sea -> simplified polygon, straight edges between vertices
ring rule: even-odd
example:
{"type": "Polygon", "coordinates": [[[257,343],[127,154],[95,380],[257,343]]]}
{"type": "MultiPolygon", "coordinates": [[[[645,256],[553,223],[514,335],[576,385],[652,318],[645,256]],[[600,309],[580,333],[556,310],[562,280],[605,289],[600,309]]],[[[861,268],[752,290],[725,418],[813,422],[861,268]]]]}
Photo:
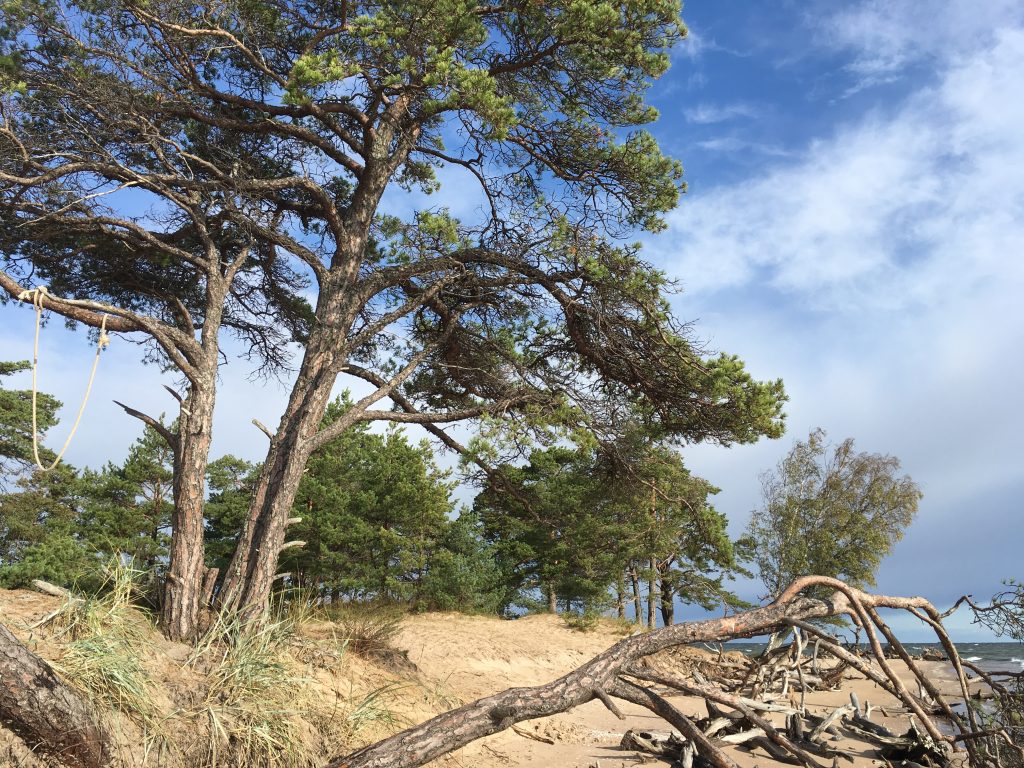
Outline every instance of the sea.
{"type": "MultiPolygon", "coordinates": [[[[1024,672],[1024,644],[1013,642],[968,642],[955,644],[962,659],[973,663],[987,672],[1024,672]]],[[[757,655],[764,650],[766,643],[744,642],[727,642],[724,647],[729,651],[740,651],[748,655],[757,655]]],[[[919,656],[928,648],[945,651],[939,643],[904,643],[904,646],[911,655],[919,656]]]]}

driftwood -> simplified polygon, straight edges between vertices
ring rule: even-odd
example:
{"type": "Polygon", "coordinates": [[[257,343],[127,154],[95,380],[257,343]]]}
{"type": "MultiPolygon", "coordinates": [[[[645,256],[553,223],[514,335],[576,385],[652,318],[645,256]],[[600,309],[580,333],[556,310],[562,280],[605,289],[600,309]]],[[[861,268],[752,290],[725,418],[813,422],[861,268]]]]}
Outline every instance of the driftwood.
{"type": "Polygon", "coordinates": [[[957,662],[956,651],[942,627],[940,613],[925,599],[870,595],[831,578],[807,577],[794,582],[773,604],[723,618],[675,625],[625,639],[572,672],[546,685],[512,689],[475,701],[330,762],[330,768],[413,768],[521,721],[553,715],[597,698],[616,697],[650,709],[679,732],[687,748],[678,758],[680,762],[729,768],[735,764],[723,749],[728,740],[762,747],[775,759],[811,767],[830,765],[838,757],[850,757],[824,742],[823,733],[854,729],[880,748],[902,748],[907,739],[934,765],[945,765],[955,750],[964,749],[970,765],[979,768],[999,765],[987,756],[986,739],[1005,737],[980,730],[971,718],[959,717],[911,659],[907,668],[925,687],[939,711],[952,725],[953,733],[944,735],[932,718],[934,712],[909,691],[888,662],[876,633],[881,633],[898,654],[901,648],[875,610],[881,608],[908,610],[932,626],[950,658],[957,662]],[[847,667],[863,672],[893,695],[913,717],[914,728],[907,735],[889,737],[866,727],[867,717],[847,709],[826,724],[805,714],[798,693],[834,683],[835,677],[821,666],[826,653],[847,667]],[[729,678],[736,670],[682,679],[661,673],[648,663],[653,654],[683,645],[713,643],[795,628],[801,630],[795,647],[774,650],[742,679],[729,678]],[[867,636],[872,664],[843,648],[809,621],[840,615],[849,615],[867,636]],[[710,717],[697,723],[672,704],[655,686],[705,698],[710,717]],[[758,713],[769,709],[790,714],[790,732],[778,729],[758,713]],[[801,596],[801,592],[819,585],[836,590],[825,600],[801,596]],[[791,706],[764,700],[778,697],[785,686],[791,706]],[[884,744],[889,738],[898,738],[900,744],[884,744]]]}
{"type": "Polygon", "coordinates": [[[40,579],[31,580],[32,587],[40,592],[54,597],[63,598],[69,598],[72,594],[69,590],[40,579]]]}
{"type": "Polygon", "coordinates": [[[4,627],[0,626],[0,722],[20,737],[31,748],[54,755],[67,765],[76,768],[98,768],[109,763],[106,734],[94,720],[88,703],[59,679],[51,667],[27,648],[4,627]]]}

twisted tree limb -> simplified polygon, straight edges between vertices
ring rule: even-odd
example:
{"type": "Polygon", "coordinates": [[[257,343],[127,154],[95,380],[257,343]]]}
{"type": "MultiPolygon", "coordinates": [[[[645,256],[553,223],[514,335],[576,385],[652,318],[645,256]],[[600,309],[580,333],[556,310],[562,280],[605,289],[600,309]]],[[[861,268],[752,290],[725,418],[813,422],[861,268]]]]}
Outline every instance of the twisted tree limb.
{"type": "MultiPolygon", "coordinates": [[[[695,735],[687,725],[690,720],[661,696],[624,676],[637,675],[637,661],[669,648],[696,643],[718,642],[769,633],[801,622],[846,614],[866,628],[874,627],[868,609],[885,608],[925,611],[930,617],[938,614],[926,599],[873,595],[850,587],[841,581],[822,577],[806,577],[793,583],[773,604],[727,617],[679,624],[622,640],[574,671],[543,686],[510,689],[452,710],[329,763],[329,768],[415,768],[487,735],[494,734],[522,721],[561,713],[598,697],[597,690],[648,707],[687,734],[705,759],[722,767],[731,763],[716,745],[695,735]],[[800,596],[801,591],[817,586],[829,586],[836,590],[830,598],[819,599],[800,596]]],[[[944,736],[886,663],[878,638],[873,638],[872,651],[892,691],[918,717],[936,743],[972,742],[975,736],[944,736]]],[[[765,727],[770,739],[806,765],[817,765],[813,758],[745,706],[746,715],[765,727]]],[[[725,701],[720,690],[706,684],[689,686],[695,693],[732,706],[735,702],[725,701]]]]}
{"type": "Polygon", "coordinates": [[[53,755],[72,768],[99,768],[109,763],[110,755],[107,749],[107,735],[94,720],[89,704],[58,678],[53,669],[21,643],[9,630],[0,624],[0,722],[21,738],[31,748],[53,755]]]}

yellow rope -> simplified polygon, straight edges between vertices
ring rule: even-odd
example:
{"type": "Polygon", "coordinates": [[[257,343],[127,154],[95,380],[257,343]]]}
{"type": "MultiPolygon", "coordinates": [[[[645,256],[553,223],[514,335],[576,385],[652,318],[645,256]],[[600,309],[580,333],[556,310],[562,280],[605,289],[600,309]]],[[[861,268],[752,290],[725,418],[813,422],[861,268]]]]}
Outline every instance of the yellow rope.
{"type": "Polygon", "coordinates": [[[39,450],[37,419],[37,378],[40,332],[44,297],[49,293],[45,285],[35,289],[22,292],[18,298],[23,301],[31,300],[35,308],[36,318],[32,374],[32,413],[33,453],[37,467],[44,472],[52,471],[61,460],[78,428],[91,392],[97,370],[101,352],[109,345],[110,341],[105,329],[107,318],[105,313],[102,318],[96,352],[84,396],[70,432],[62,448],[50,466],[45,468],[40,458],[39,450]]]}

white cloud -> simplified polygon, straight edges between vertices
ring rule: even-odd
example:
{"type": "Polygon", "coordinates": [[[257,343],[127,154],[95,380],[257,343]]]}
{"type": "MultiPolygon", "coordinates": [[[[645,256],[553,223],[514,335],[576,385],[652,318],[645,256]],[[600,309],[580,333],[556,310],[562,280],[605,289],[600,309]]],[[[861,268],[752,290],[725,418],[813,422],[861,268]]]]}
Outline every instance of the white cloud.
{"type": "Polygon", "coordinates": [[[688,27],[687,35],[682,41],[673,51],[673,56],[680,56],[691,60],[695,60],[701,57],[709,47],[709,43],[713,47],[714,44],[707,39],[704,35],[697,32],[692,27],[688,27]]]}
{"type": "Polygon", "coordinates": [[[694,146],[700,149],[713,152],[734,153],[748,153],[773,157],[791,157],[793,153],[779,145],[748,141],[736,136],[723,136],[697,142],[694,146]]]}
{"type": "Polygon", "coordinates": [[[992,0],[982,3],[965,0],[951,0],[940,4],[908,0],[873,0],[857,5],[851,5],[836,13],[833,5],[817,6],[819,14],[824,10],[831,15],[808,17],[808,22],[814,25],[820,43],[835,49],[851,51],[855,57],[846,68],[861,80],[853,90],[875,84],[890,82],[909,65],[924,61],[948,61],[971,53],[991,43],[999,30],[1019,24],[1024,16],[1024,10],[1016,0],[992,0]]]}
{"type": "Polygon", "coordinates": [[[753,105],[742,102],[738,103],[721,105],[704,103],[684,110],[684,117],[689,123],[704,124],[710,124],[723,122],[741,118],[756,118],[759,114],[759,110],[753,105]]]}
{"type": "MultiPolygon", "coordinates": [[[[861,449],[895,454],[926,492],[918,520],[880,573],[879,589],[895,594],[918,589],[941,600],[961,589],[985,594],[1019,569],[1019,491],[1024,485],[1019,445],[1024,413],[1017,405],[1024,382],[1024,258],[1024,130],[1024,29],[1003,28],[951,47],[945,58],[938,45],[927,54],[935,60],[936,78],[887,114],[864,114],[830,136],[811,143],[796,159],[775,163],[744,182],[692,193],[670,217],[668,232],[651,241],[648,253],[687,289],[677,311],[684,317],[697,319],[711,346],[740,354],[759,378],[783,377],[790,395],[788,439],[725,451],[701,446],[687,450],[693,469],[724,489],[717,503],[739,529],[758,501],[757,473],[773,466],[794,440],[820,424],[836,439],[853,436],[861,449]],[[950,571],[950,562],[979,560],[975,575],[950,571]],[[968,555],[958,548],[971,541],[968,555]]],[[[922,55],[910,44],[926,33],[889,31],[901,56],[922,55]]]]}
{"type": "Polygon", "coordinates": [[[756,179],[689,198],[669,217],[670,233],[652,242],[652,252],[694,292],[742,285],[762,275],[778,290],[791,291],[816,304],[899,308],[918,303],[933,305],[955,288],[988,280],[1024,281],[1024,266],[1003,256],[1014,251],[1024,235],[1024,179],[1017,170],[1024,165],[1024,105],[1020,83],[1024,81],[1024,30],[1003,31],[992,48],[950,68],[939,85],[914,95],[894,118],[868,117],[827,139],[814,142],[797,162],[779,165],[756,179]]]}

